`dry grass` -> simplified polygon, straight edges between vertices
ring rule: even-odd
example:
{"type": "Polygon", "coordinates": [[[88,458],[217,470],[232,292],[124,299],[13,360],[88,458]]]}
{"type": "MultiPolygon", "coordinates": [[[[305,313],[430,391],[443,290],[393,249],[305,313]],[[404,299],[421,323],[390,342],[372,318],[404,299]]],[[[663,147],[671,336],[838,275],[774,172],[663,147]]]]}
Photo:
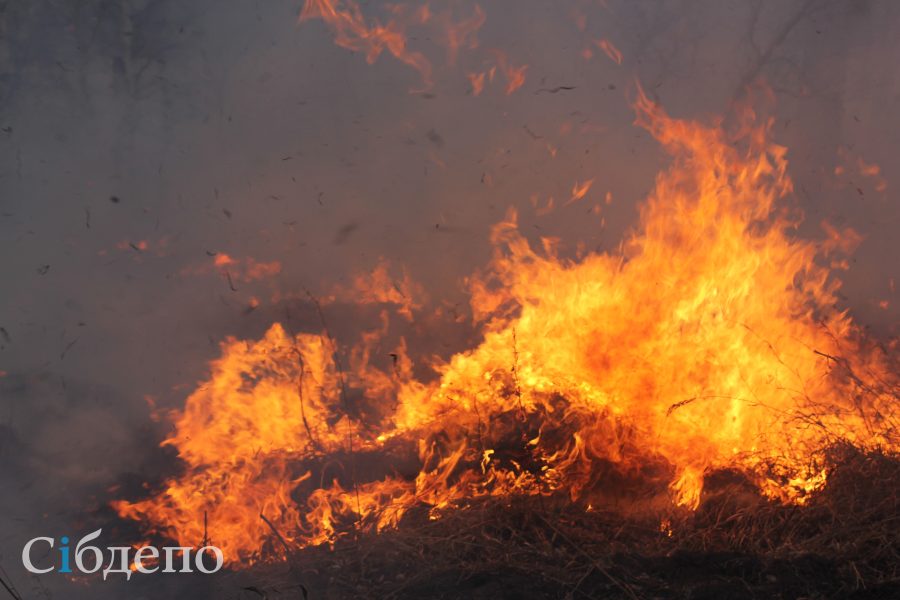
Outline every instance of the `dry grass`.
{"type": "Polygon", "coordinates": [[[802,506],[786,506],[763,499],[740,475],[724,472],[710,475],[701,508],[694,512],[643,513],[626,516],[628,508],[587,511],[563,499],[539,498],[494,499],[475,502],[432,521],[423,514],[410,514],[397,530],[342,540],[332,548],[312,548],[294,553],[287,562],[236,573],[226,583],[231,598],[303,598],[333,598],[400,599],[439,598],[495,599],[511,598],[900,598],[900,458],[877,452],[864,453],[848,446],[837,446],[829,454],[831,469],[828,485],[802,506]],[[669,528],[660,528],[661,519],[668,519],[669,528]]]}

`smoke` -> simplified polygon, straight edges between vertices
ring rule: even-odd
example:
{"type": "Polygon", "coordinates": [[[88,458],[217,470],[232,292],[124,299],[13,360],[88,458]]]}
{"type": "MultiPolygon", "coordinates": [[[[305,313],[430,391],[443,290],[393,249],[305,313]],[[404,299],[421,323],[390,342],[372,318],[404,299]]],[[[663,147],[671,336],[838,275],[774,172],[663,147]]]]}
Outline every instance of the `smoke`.
{"type": "MultiPolygon", "coordinates": [[[[152,479],[165,462],[156,446],[166,426],[151,419],[152,412],[181,405],[225,335],[257,336],[309,289],[318,296],[375,267],[382,257],[406,268],[435,304],[465,313],[462,279],[489,258],[488,229],[512,206],[519,208],[523,232],[532,237],[557,236],[563,255],[615,247],[636,220],[636,207],[666,159],[648,133],[634,127],[629,99],[635,78],[676,117],[722,114],[760,77],[773,89],[776,141],[788,147],[797,205],[807,215],[798,236],[823,236],[822,220],[864,235],[848,271],[842,273],[846,308],[880,337],[897,334],[896,264],[898,215],[893,176],[900,168],[896,147],[898,78],[900,6],[890,1],[692,2],[521,2],[513,12],[499,3],[485,5],[478,49],[461,49],[452,66],[438,40],[423,35],[408,42],[431,59],[434,85],[427,93],[408,93],[423,83],[417,71],[385,54],[370,66],[362,56],[335,45],[330,28],[317,19],[297,24],[298,2],[37,1],[0,5],[0,427],[0,505],[6,514],[0,536],[0,564],[23,593],[78,597],[59,576],[29,577],[18,559],[24,541],[38,535],[77,535],[113,521],[103,509],[108,487],[152,479]],[[527,69],[524,85],[507,96],[502,79],[475,96],[468,73],[489,68],[495,50],[527,69]],[[574,185],[594,180],[584,197],[570,203],[574,185]],[[624,57],[618,66],[600,47],[604,39],[624,57]],[[252,265],[278,262],[278,268],[254,277],[252,265]],[[216,259],[225,253],[237,263],[223,269],[216,259]]],[[[469,331],[434,332],[422,346],[444,355],[463,346],[469,331]]],[[[331,319],[346,336],[371,324],[372,315],[337,309],[331,319]]],[[[319,330],[317,316],[308,310],[295,311],[295,329],[319,330]]],[[[93,586],[84,597],[135,589],[93,586]]],[[[372,3],[363,10],[370,18],[384,14],[384,5],[372,3]]]]}

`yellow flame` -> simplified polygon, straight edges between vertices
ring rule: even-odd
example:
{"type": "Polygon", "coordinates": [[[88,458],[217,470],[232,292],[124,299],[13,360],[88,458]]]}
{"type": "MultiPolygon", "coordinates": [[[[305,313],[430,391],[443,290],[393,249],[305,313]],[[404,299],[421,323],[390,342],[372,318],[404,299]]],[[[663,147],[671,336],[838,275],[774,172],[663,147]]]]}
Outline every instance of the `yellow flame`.
{"type": "MultiPolygon", "coordinates": [[[[817,458],[827,443],[841,437],[862,446],[898,447],[892,436],[894,398],[872,383],[891,378],[883,354],[865,345],[849,315],[836,309],[838,284],[820,258],[845,250],[857,240],[850,234],[831,229],[824,243],[795,238],[796,220],[779,207],[791,190],[784,148],[769,141],[769,123],[744,110],[733,128],[672,119],[639,90],[635,105],[638,125],[647,128],[674,158],[641,208],[639,225],[616,253],[593,253],[576,262],[557,257],[552,242],[536,251],[518,230],[514,211],[491,231],[495,253],[488,269],[470,279],[473,313],[483,329],[482,343],[438,366],[439,378],[432,383],[417,381],[403,343],[390,373],[371,366],[368,359],[379,332],[368,333],[343,368],[336,360],[335,342],[325,333],[289,334],[277,323],[258,341],[226,339],[207,379],[187,399],[165,444],[176,448],[186,470],[150,497],[135,502],[117,501],[116,510],[188,546],[207,536],[235,563],[281,555],[278,536],[296,546],[330,543],[353,529],[395,527],[412,507],[427,506],[431,519],[466,501],[485,496],[562,495],[593,508],[613,486],[649,482],[674,503],[694,508],[701,500],[705,473],[718,468],[742,468],[771,498],[799,503],[828,479],[817,458]],[[361,416],[348,408],[346,389],[360,389],[381,414],[361,416]],[[360,458],[375,456],[383,467],[411,463],[379,475],[358,466],[360,458]]],[[[365,299],[399,303],[409,314],[418,309],[377,270],[365,299]]]]}

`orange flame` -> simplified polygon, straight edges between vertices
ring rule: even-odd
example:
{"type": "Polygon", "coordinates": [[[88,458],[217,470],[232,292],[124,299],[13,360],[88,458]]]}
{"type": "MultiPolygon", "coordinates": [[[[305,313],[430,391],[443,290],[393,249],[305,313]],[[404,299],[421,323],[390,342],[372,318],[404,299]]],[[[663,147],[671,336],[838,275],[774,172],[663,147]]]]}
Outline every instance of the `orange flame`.
{"type": "Polygon", "coordinates": [[[447,61],[450,65],[455,65],[460,48],[470,49],[476,49],[478,45],[476,34],[486,22],[486,16],[481,6],[475,5],[471,17],[455,22],[448,14],[441,16],[445,35],[448,56],[447,61]]]}
{"type": "Polygon", "coordinates": [[[483,328],[482,343],[438,366],[436,382],[418,381],[402,340],[390,369],[379,369],[368,362],[380,332],[367,333],[345,363],[328,332],[290,334],[277,323],[258,342],[227,338],[206,379],[188,398],[165,445],[176,448],[185,470],[146,500],[114,502],[120,515],[140,520],[152,530],[191,546],[208,535],[232,564],[282,556],[285,547],[331,543],[351,530],[394,528],[412,507],[426,506],[433,518],[472,499],[486,496],[561,495],[593,508],[618,486],[643,485],[665,500],[693,508],[700,500],[704,474],[714,468],[742,468],[771,498],[800,503],[828,479],[817,458],[828,443],[840,438],[868,447],[879,444],[896,450],[895,398],[875,383],[891,379],[885,356],[865,344],[847,313],[836,310],[838,283],[817,258],[840,250],[841,243],[802,241],[793,234],[797,222],[778,206],[793,189],[787,174],[786,149],[769,141],[769,122],[758,123],[748,110],[733,130],[672,118],[639,91],[635,104],[638,125],[647,128],[674,158],[641,208],[639,226],[616,253],[590,253],[578,261],[559,259],[549,238],[538,251],[519,233],[514,210],[491,231],[495,254],[489,268],[469,280],[473,314],[483,328]]]}
{"type": "MultiPolygon", "coordinates": [[[[505,92],[508,96],[521,87],[525,82],[528,65],[514,66],[509,60],[505,53],[499,50],[493,50],[494,58],[497,66],[506,78],[507,84],[505,92]]],[[[495,72],[493,68],[489,73],[489,79],[493,80],[495,72]]]]}
{"type": "Polygon", "coordinates": [[[590,179],[580,184],[576,182],[572,189],[571,198],[565,203],[568,205],[584,198],[590,189],[593,183],[594,179],[590,179]]]}
{"type": "Polygon", "coordinates": [[[360,304],[386,304],[395,306],[397,313],[405,317],[409,320],[413,320],[413,311],[421,309],[424,303],[425,290],[413,280],[405,269],[399,278],[392,277],[390,273],[390,265],[385,259],[381,259],[373,271],[369,273],[360,275],[355,278],[351,289],[347,290],[339,288],[335,290],[335,296],[352,300],[360,304]]]}
{"type": "Polygon", "coordinates": [[[376,22],[369,26],[359,5],[352,0],[307,0],[299,18],[301,22],[316,18],[322,19],[331,27],[335,35],[335,43],[343,48],[364,53],[369,64],[374,63],[385,49],[397,59],[413,68],[420,74],[425,88],[431,87],[431,64],[423,54],[408,49],[405,29],[411,22],[427,20],[428,16],[427,9],[412,14],[402,11],[400,6],[395,7],[394,16],[384,24],[376,22]]]}
{"type": "MultiPolygon", "coordinates": [[[[301,23],[315,18],[323,20],[334,32],[336,45],[347,49],[364,53],[368,63],[373,64],[385,50],[397,59],[416,70],[422,79],[422,92],[432,87],[432,64],[422,52],[411,50],[408,45],[410,37],[407,32],[410,28],[428,26],[438,31],[437,35],[429,37],[445,47],[449,66],[455,66],[461,50],[473,50],[478,47],[477,34],[486,21],[486,14],[478,4],[474,5],[469,16],[456,20],[449,10],[433,15],[427,3],[416,8],[395,4],[387,5],[388,18],[383,22],[378,19],[367,20],[359,4],[353,0],[306,0],[299,18],[301,23]]],[[[514,68],[503,65],[512,86],[518,80],[524,81],[524,67],[514,68]]],[[[477,74],[468,74],[475,95],[479,95],[485,74],[481,74],[481,84],[476,83],[477,74]]]]}
{"type": "Polygon", "coordinates": [[[606,39],[601,39],[599,40],[595,40],[595,44],[606,53],[609,58],[618,65],[622,64],[623,57],[621,52],[617,49],[613,43],[606,39]]]}
{"type": "Polygon", "coordinates": [[[471,73],[467,74],[471,87],[471,91],[473,96],[479,96],[482,92],[484,88],[485,80],[485,75],[484,71],[479,73],[471,73]]]}

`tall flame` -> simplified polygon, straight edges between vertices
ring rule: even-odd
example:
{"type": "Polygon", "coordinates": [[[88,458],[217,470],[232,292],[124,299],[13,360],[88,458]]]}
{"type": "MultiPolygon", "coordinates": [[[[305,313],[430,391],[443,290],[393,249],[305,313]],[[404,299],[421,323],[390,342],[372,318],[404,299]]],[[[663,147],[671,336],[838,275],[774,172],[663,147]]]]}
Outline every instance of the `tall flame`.
{"type": "MultiPolygon", "coordinates": [[[[704,474],[716,468],[742,468],[770,497],[799,504],[828,478],[818,459],[828,443],[841,438],[865,447],[879,445],[897,449],[890,370],[883,352],[865,344],[847,313],[836,310],[838,283],[825,263],[841,244],[800,240],[793,234],[799,219],[780,206],[793,189],[787,174],[786,149],[769,141],[769,126],[747,109],[732,128],[671,118],[639,90],[635,104],[638,124],[651,132],[673,158],[640,210],[640,224],[615,253],[588,255],[578,261],[555,256],[552,243],[536,251],[517,228],[515,211],[491,230],[495,254],[488,268],[470,279],[473,314],[483,327],[483,342],[439,365],[436,382],[416,381],[404,346],[397,349],[392,371],[377,370],[368,360],[380,332],[367,333],[344,365],[329,332],[292,334],[276,323],[260,341],[226,340],[209,376],[174,415],[175,430],[164,443],[177,449],[186,469],[151,497],[134,502],[116,501],[117,510],[186,545],[210,538],[233,563],[278,556],[285,547],[328,543],[356,528],[393,528],[412,507],[428,507],[433,518],[476,497],[513,495],[561,495],[586,504],[637,485],[672,503],[694,508],[700,500],[704,474]],[[365,403],[350,397],[361,389],[365,403]]],[[[370,294],[413,312],[404,294],[370,294]]]]}

